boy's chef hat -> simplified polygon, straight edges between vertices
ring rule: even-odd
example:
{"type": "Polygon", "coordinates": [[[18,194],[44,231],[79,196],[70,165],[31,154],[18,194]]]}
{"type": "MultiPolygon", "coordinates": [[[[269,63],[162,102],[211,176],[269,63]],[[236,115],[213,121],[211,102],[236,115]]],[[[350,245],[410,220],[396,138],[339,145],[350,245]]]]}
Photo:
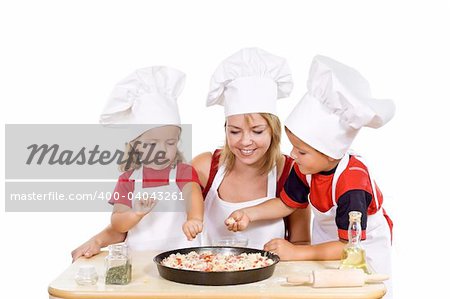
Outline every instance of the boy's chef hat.
{"type": "Polygon", "coordinates": [[[124,125],[134,125],[129,127],[137,128],[133,139],[146,131],[144,128],[149,129],[166,125],[175,125],[180,126],[180,118],[178,110],[177,99],[184,87],[185,78],[185,74],[178,70],[164,66],[154,66],[146,68],[139,69],[118,83],[113,90],[100,118],[100,123],[109,126],[115,126],[124,127],[124,125]],[[135,125],[146,125],[144,126],[133,126],[135,125]]]}
{"type": "Polygon", "coordinates": [[[207,106],[217,105],[216,104],[224,106],[225,110],[225,116],[249,113],[276,113],[276,99],[289,96],[293,86],[290,69],[285,59],[271,54],[259,48],[244,48],[223,61],[216,70],[211,79],[210,84],[210,90],[207,99],[207,106]]]}
{"type": "Polygon", "coordinates": [[[363,76],[357,71],[332,59],[322,56],[316,56],[313,60],[310,70],[308,82],[308,91],[290,114],[285,123],[287,128],[300,139],[317,150],[332,158],[341,159],[350,147],[359,130],[364,126],[375,128],[381,127],[391,119],[396,111],[393,101],[375,99],[371,97],[369,84],[363,76]]]}

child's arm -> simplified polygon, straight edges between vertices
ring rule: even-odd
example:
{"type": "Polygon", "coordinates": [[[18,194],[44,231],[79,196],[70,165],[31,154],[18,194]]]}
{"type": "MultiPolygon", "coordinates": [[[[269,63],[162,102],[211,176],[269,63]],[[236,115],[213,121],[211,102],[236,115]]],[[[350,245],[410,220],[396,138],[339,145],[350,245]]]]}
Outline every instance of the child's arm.
{"type": "Polygon", "coordinates": [[[193,240],[197,234],[201,233],[203,229],[203,219],[204,211],[203,198],[201,188],[197,183],[187,183],[183,188],[182,192],[184,198],[188,200],[187,204],[188,208],[187,215],[187,221],[183,225],[183,231],[188,239],[189,240],[193,240]]]}
{"type": "Polygon", "coordinates": [[[295,245],[289,242],[284,239],[278,238],[279,239],[274,239],[265,244],[264,250],[276,253],[280,258],[282,260],[339,260],[346,245],[343,241],[335,241],[329,242],[313,245],[295,245]]]}
{"type": "Polygon", "coordinates": [[[265,220],[278,219],[289,215],[295,211],[295,208],[291,208],[286,205],[278,198],[273,198],[261,204],[246,208],[234,211],[225,221],[225,225],[229,228],[227,229],[235,232],[245,230],[248,226],[250,222],[261,220],[265,220]]]}
{"type": "Polygon", "coordinates": [[[123,242],[126,236],[126,233],[122,233],[114,230],[110,224],[107,227],[80,246],[71,252],[72,258],[72,262],[73,262],[82,256],[89,258],[99,253],[100,249],[111,244],[123,242]]]}
{"type": "Polygon", "coordinates": [[[114,204],[114,206],[111,218],[111,225],[113,229],[119,232],[124,233],[129,231],[133,227],[147,214],[152,210],[156,203],[153,199],[141,199],[136,202],[136,209],[132,209],[128,206],[123,204],[118,203],[114,204]]]}
{"type": "Polygon", "coordinates": [[[287,227],[289,242],[298,245],[309,245],[311,242],[311,209],[309,205],[305,208],[299,208],[294,212],[288,216],[287,227]]]}

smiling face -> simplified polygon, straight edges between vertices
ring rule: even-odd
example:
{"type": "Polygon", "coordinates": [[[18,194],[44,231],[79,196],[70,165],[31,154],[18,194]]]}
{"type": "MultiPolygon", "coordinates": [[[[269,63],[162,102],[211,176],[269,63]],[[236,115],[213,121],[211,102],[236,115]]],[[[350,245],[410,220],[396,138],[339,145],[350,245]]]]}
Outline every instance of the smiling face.
{"type": "Polygon", "coordinates": [[[295,161],[298,165],[299,169],[304,175],[320,173],[319,172],[332,170],[338,164],[339,160],[334,159],[318,151],[309,145],[304,142],[296,136],[288,129],[286,127],[286,133],[293,147],[291,151],[290,155],[295,161]]]}
{"type": "Polygon", "coordinates": [[[167,126],[159,127],[148,130],[137,138],[134,142],[136,144],[136,148],[142,155],[140,159],[151,163],[144,163],[144,167],[149,167],[156,170],[160,170],[166,168],[174,162],[177,156],[177,147],[180,134],[180,128],[177,126],[169,125],[167,126]]]}
{"type": "Polygon", "coordinates": [[[271,130],[266,120],[259,113],[254,113],[252,114],[246,114],[234,115],[227,117],[226,128],[226,138],[227,144],[230,150],[235,156],[237,161],[249,165],[253,165],[260,162],[269,148],[272,140],[271,135],[271,130]]]}

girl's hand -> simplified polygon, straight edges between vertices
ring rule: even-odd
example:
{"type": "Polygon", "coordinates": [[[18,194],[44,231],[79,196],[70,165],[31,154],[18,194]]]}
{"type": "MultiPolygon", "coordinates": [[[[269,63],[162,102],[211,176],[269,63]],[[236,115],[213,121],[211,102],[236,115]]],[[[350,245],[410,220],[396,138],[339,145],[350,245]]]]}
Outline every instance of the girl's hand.
{"type": "Polygon", "coordinates": [[[149,213],[156,205],[157,202],[154,197],[150,197],[147,199],[140,199],[135,201],[135,204],[133,208],[136,215],[140,217],[142,217],[149,213]]]}
{"type": "Polygon", "coordinates": [[[267,251],[277,254],[280,258],[282,260],[294,260],[295,258],[295,254],[296,250],[298,250],[295,245],[284,239],[280,238],[275,238],[277,239],[273,239],[264,245],[264,250],[267,251]]]}
{"type": "Polygon", "coordinates": [[[228,229],[228,230],[236,232],[239,231],[245,230],[248,226],[250,222],[250,219],[244,210],[235,210],[224,222],[228,229]]]}
{"type": "Polygon", "coordinates": [[[82,256],[89,258],[99,253],[101,249],[101,247],[95,239],[91,239],[72,251],[71,253],[72,257],[72,262],[76,261],[76,260],[82,256]]]}
{"type": "Polygon", "coordinates": [[[183,231],[189,241],[195,239],[196,235],[202,232],[203,228],[203,223],[201,220],[195,219],[189,219],[191,220],[187,220],[183,225],[183,231]]]}

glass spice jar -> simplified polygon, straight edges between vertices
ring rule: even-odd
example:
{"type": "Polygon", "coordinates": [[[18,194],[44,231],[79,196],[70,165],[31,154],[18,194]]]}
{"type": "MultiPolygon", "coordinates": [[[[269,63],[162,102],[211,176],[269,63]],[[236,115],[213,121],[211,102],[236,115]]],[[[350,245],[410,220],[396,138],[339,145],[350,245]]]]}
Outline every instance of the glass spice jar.
{"type": "Polygon", "coordinates": [[[105,266],[106,270],[105,275],[105,285],[123,285],[128,284],[131,280],[131,274],[132,270],[131,259],[128,252],[128,246],[125,244],[113,244],[108,247],[109,251],[108,255],[105,259],[105,266]]]}
{"type": "Polygon", "coordinates": [[[87,285],[94,285],[97,283],[98,279],[98,275],[94,266],[92,265],[82,265],[78,268],[78,272],[75,276],[75,280],[79,286],[80,285],[84,286],[87,285]]]}

